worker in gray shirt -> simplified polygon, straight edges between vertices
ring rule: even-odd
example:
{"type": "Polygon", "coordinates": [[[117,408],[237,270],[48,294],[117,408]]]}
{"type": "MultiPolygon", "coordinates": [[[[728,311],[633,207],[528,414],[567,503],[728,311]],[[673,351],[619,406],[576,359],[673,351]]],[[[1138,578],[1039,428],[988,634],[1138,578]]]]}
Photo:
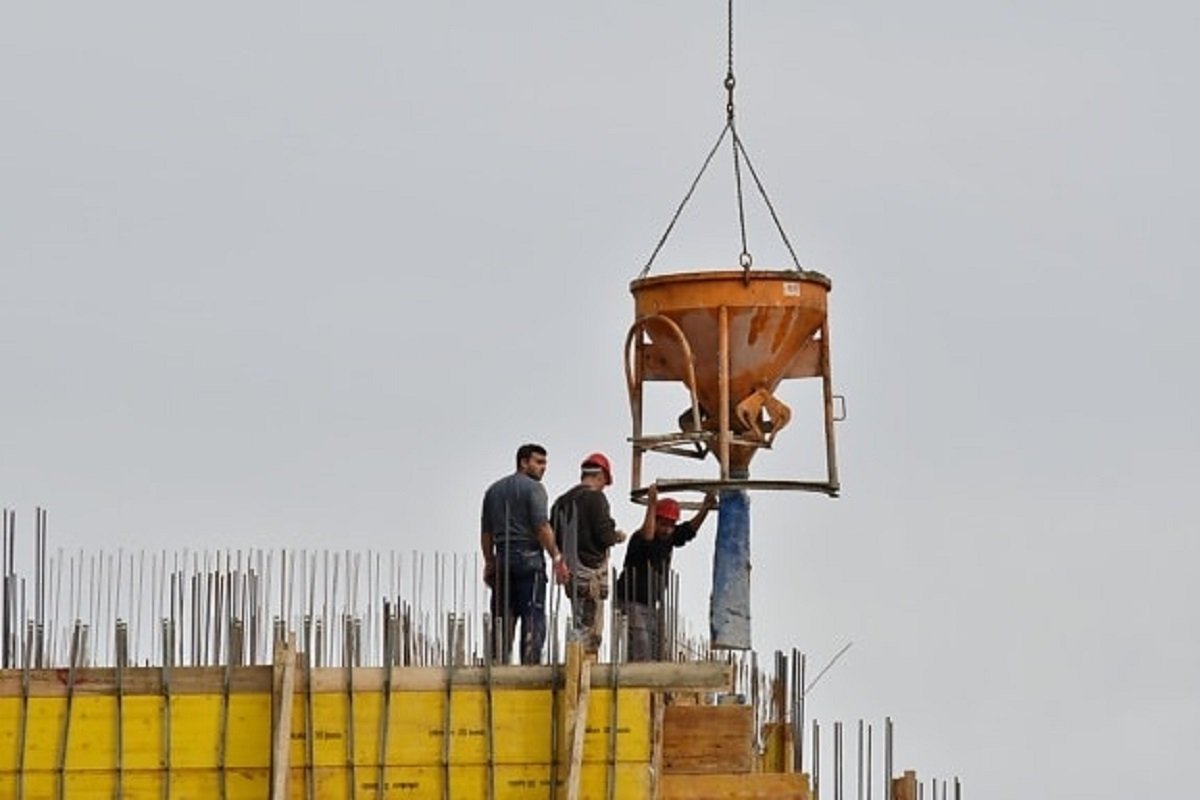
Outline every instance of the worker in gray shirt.
{"type": "Polygon", "coordinates": [[[494,662],[509,663],[518,619],[521,624],[520,659],[523,664],[540,664],[546,635],[546,577],[543,550],[551,557],[556,582],[565,583],[571,575],[556,544],[548,518],[548,497],[541,480],[547,467],[547,451],[538,444],[524,444],[517,451],[515,472],[494,482],[484,494],[481,518],[481,548],[484,559],[484,580],[491,590],[492,637],[491,656],[494,662]]]}

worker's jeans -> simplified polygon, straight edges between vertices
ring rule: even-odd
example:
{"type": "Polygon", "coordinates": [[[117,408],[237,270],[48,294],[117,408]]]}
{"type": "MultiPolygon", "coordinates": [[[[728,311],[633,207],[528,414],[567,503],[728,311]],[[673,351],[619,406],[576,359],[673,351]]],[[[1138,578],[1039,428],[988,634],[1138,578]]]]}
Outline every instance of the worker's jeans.
{"type": "Polygon", "coordinates": [[[536,664],[541,662],[546,633],[545,603],[547,580],[543,570],[530,573],[508,575],[497,573],[492,590],[491,607],[493,618],[492,660],[496,663],[509,663],[517,621],[521,622],[520,659],[522,664],[536,664]]]}
{"type": "Polygon", "coordinates": [[[631,601],[624,605],[628,631],[628,647],[627,660],[632,662],[660,660],[659,616],[654,606],[631,601]]]}

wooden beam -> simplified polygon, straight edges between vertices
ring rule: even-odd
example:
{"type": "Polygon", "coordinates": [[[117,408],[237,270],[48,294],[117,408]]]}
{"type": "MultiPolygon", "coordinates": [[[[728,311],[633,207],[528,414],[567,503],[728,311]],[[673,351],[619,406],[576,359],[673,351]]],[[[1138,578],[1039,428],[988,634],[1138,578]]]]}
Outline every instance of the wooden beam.
{"type": "Polygon", "coordinates": [[[772,722],[764,725],[763,732],[764,750],[759,759],[760,767],[757,771],[766,772],[793,772],[795,767],[793,760],[795,747],[793,725],[789,723],[772,722]]]}
{"type": "Polygon", "coordinates": [[[656,694],[651,697],[652,710],[651,753],[651,799],[656,800],[662,797],[663,757],[663,729],[665,698],[663,694],[656,694]]]}
{"type": "Polygon", "coordinates": [[[565,706],[568,751],[566,782],[566,800],[580,800],[584,740],[586,732],[591,681],[591,660],[578,640],[566,644],[566,679],[565,706]]]}
{"type": "MultiPolygon", "coordinates": [[[[181,667],[174,664],[171,668],[171,694],[214,694],[223,692],[226,667],[181,667]]],[[[116,670],[112,668],[89,668],[76,671],[75,695],[102,695],[115,696],[117,688],[116,670]]],[[[237,693],[249,692],[268,693],[272,691],[272,666],[245,667],[233,666],[230,676],[230,691],[237,693]]],[[[129,667],[124,670],[123,693],[127,695],[160,695],[162,691],[162,667],[129,667]]],[[[62,669],[30,670],[30,695],[36,697],[66,696],[66,670],[62,669]]],[[[21,672],[17,670],[2,670],[0,674],[0,697],[16,697],[20,695],[21,672]]]]}
{"type": "MultiPolygon", "coordinates": [[[[732,685],[732,668],[723,662],[706,661],[702,662],[659,663],[653,662],[622,664],[617,672],[615,684],[621,688],[700,692],[726,692],[732,685]]],[[[556,678],[551,665],[505,665],[491,667],[491,684],[494,689],[517,688],[541,689],[550,687],[556,678]]],[[[399,667],[394,670],[392,685],[393,691],[443,691],[446,687],[448,670],[441,667],[399,667]]],[[[314,694],[344,691],[344,677],[338,669],[313,670],[314,694]]],[[[458,667],[453,670],[454,688],[482,687],[488,684],[486,667],[458,667]]],[[[379,690],[382,685],[382,668],[355,668],[355,690],[379,690]]],[[[590,670],[590,687],[611,688],[614,678],[612,664],[592,664],[590,670]]],[[[561,673],[558,678],[560,688],[566,685],[561,673]]],[[[303,690],[302,681],[296,689],[303,690]]]]}
{"type": "Polygon", "coordinates": [[[297,653],[294,633],[285,641],[277,641],[273,652],[272,734],[271,757],[271,785],[270,800],[285,800],[288,796],[288,785],[293,696],[295,687],[297,653]]]}
{"type": "Polygon", "coordinates": [[[789,773],[754,773],[750,774],[709,774],[701,775],[679,774],[667,774],[662,777],[661,800],[753,800],[812,800],[807,774],[789,773]]]}
{"type": "MultiPolygon", "coordinates": [[[[697,662],[650,662],[621,664],[616,683],[620,688],[636,688],[681,692],[727,692],[732,684],[732,668],[721,661],[697,662]]],[[[221,694],[225,683],[226,667],[176,667],[171,670],[171,695],[221,694]]],[[[497,688],[549,688],[555,676],[550,665],[524,666],[492,666],[492,687],[497,688]]],[[[392,685],[394,691],[443,691],[447,684],[447,669],[440,667],[396,667],[393,672],[392,685]]],[[[229,691],[234,694],[274,692],[275,685],[272,666],[235,666],[229,672],[229,691]]],[[[77,669],[74,690],[76,695],[116,695],[116,676],[114,668],[77,669]]],[[[161,693],[161,669],[154,668],[129,668],[124,671],[123,692],[127,696],[161,693]]],[[[33,697],[66,696],[66,670],[32,670],[29,679],[29,695],[33,697]]],[[[312,669],[313,694],[345,693],[345,668],[312,669]]],[[[354,669],[355,692],[381,692],[384,682],[384,668],[363,667],[354,669]]],[[[487,683],[487,670],[483,667],[456,667],[453,678],[455,688],[484,687],[487,683]]],[[[21,670],[2,670],[0,674],[0,697],[21,697],[21,670]]],[[[605,688],[613,686],[612,664],[593,664],[590,686],[605,688]]],[[[305,675],[294,675],[295,691],[307,691],[305,675]]]]}
{"type": "Polygon", "coordinates": [[[916,772],[910,770],[904,772],[903,776],[899,778],[893,778],[891,781],[891,792],[889,800],[917,800],[918,796],[918,784],[916,772]]]}

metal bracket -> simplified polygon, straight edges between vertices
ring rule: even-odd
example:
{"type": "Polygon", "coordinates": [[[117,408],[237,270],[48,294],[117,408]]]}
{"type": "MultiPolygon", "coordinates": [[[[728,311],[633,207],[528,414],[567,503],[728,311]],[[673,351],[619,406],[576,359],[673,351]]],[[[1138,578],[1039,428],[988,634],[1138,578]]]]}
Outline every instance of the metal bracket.
{"type": "MultiPolygon", "coordinates": [[[[719,491],[725,489],[794,491],[801,491],[824,494],[830,497],[838,497],[841,487],[835,483],[808,481],[760,479],[702,479],[661,479],[656,482],[660,493],[688,491],[719,491]]],[[[631,501],[644,504],[647,488],[639,488],[631,491],[631,501]]]]}

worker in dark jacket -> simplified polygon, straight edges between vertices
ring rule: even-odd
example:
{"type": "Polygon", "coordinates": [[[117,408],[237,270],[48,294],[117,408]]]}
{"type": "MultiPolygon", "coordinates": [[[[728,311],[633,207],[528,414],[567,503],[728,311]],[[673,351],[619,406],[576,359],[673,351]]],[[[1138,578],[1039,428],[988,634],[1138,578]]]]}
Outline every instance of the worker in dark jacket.
{"type": "Polygon", "coordinates": [[[603,601],[609,596],[608,553],[611,546],[624,541],[627,535],[619,530],[611,516],[610,507],[603,490],[612,483],[611,464],[603,453],[593,453],[582,460],[580,483],[557,499],[550,512],[558,548],[564,553],[571,576],[567,586],[572,606],[572,629],[587,653],[593,656],[598,654],[603,632],[603,601]]]}
{"type": "Polygon", "coordinates": [[[633,536],[626,551],[623,568],[616,587],[618,601],[625,613],[628,631],[627,642],[627,657],[629,661],[648,661],[662,659],[663,602],[673,550],[693,540],[711,508],[716,505],[716,496],[711,492],[707,494],[701,507],[691,520],[680,522],[681,510],[679,503],[671,498],[658,499],[658,484],[652,484],[648,489],[646,513],[642,526],[633,536]]]}

